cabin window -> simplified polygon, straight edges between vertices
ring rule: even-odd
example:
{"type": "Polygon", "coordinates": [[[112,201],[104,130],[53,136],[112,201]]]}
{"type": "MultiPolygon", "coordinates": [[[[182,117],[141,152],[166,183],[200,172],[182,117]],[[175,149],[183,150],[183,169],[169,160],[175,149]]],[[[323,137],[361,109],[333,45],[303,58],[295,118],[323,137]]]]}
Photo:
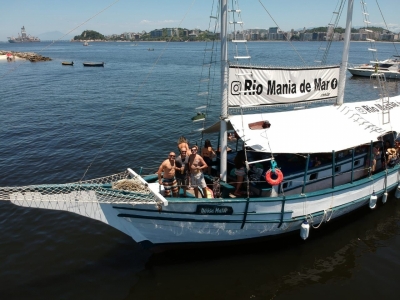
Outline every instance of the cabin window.
{"type": "Polygon", "coordinates": [[[356,160],[355,162],[354,160],[354,166],[356,166],[360,165],[360,160],[356,160]]]}
{"type": "Polygon", "coordinates": [[[318,173],[312,173],[314,174],[310,174],[309,180],[312,181],[310,180],[314,180],[318,178],[318,173]]]}

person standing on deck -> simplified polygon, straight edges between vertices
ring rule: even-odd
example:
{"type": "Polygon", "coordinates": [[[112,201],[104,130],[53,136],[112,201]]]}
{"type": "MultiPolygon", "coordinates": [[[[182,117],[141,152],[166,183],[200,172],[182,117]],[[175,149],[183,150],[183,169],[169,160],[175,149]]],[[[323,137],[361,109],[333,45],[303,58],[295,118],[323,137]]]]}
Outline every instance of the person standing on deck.
{"type": "Polygon", "coordinates": [[[241,188],[246,174],[245,165],[245,160],[246,160],[244,151],[243,150],[239,151],[238,151],[234,159],[235,168],[236,180],[236,188],[234,194],[236,196],[241,196],[241,188]]]}
{"type": "Polygon", "coordinates": [[[212,148],[210,140],[206,139],[208,140],[205,140],[204,147],[202,148],[201,155],[208,166],[207,171],[206,173],[210,175],[211,175],[211,170],[212,160],[216,155],[216,154],[213,148],[212,148]]]}
{"type": "Polygon", "coordinates": [[[182,148],[181,153],[176,159],[176,164],[177,170],[176,177],[178,184],[178,189],[182,188],[183,190],[183,197],[187,196],[186,192],[186,188],[188,184],[189,180],[188,179],[188,169],[189,157],[187,154],[187,150],[186,148],[182,148]]]}
{"type": "Polygon", "coordinates": [[[192,153],[189,158],[189,168],[191,175],[191,185],[194,187],[195,197],[198,198],[198,192],[199,186],[202,188],[204,197],[207,197],[207,192],[206,187],[207,187],[202,170],[206,169],[209,167],[201,156],[197,154],[198,149],[197,145],[191,147],[191,153],[192,153]]]}
{"type": "Polygon", "coordinates": [[[374,143],[373,148],[372,159],[372,163],[371,170],[373,174],[376,171],[377,167],[377,161],[381,159],[380,158],[381,153],[380,148],[378,142],[374,143]]]}
{"type": "Polygon", "coordinates": [[[178,148],[180,152],[185,148],[187,152],[188,157],[191,153],[188,143],[188,141],[184,136],[180,136],[177,143],[178,148]]]}
{"type": "Polygon", "coordinates": [[[175,172],[177,168],[176,166],[175,159],[176,156],[174,152],[170,152],[168,159],[164,160],[160,166],[158,172],[158,176],[159,184],[165,185],[164,186],[165,192],[165,196],[167,197],[171,195],[171,191],[172,189],[173,196],[176,197],[178,196],[178,189],[177,182],[175,176],[175,172]]]}

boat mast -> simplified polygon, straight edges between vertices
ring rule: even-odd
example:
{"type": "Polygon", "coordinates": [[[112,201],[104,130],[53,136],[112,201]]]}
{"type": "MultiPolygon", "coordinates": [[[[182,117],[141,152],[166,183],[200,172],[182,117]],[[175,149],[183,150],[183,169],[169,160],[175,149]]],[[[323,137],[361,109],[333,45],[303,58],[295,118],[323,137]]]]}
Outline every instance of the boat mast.
{"type": "Polygon", "coordinates": [[[227,88],[228,84],[228,58],[227,35],[227,0],[220,0],[221,14],[221,76],[221,100],[220,141],[220,172],[221,180],[226,182],[227,178],[227,125],[226,120],[228,116],[228,110],[227,106],[228,100],[227,88]]]}
{"type": "Polygon", "coordinates": [[[347,71],[349,51],[350,41],[352,22],[353,8],[353,4],[354,0],[348,0],[347,18],[346,22],[346,26],[343,51],[342,60],[339,77],[338,95],[336,104],[339,105],[343,104],[346,75],[346,71],[347,71]]]}

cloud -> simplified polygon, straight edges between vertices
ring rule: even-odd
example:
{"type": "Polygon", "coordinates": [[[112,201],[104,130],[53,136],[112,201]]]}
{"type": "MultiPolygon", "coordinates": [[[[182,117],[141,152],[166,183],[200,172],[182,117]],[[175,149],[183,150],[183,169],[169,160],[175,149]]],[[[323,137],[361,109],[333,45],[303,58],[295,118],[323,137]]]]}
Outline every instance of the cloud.
{"type": "Polygon", "coordinates": [[[397,33],[400,32],[400,24],[396,24],[392,23],[391,25],[389,22],[388,26],[389,30],[397,33]]]}
{"type": "Polygon", "coordinates": [[[139,24],[151,25],[149,24],[155,25],[170,24],[175,23],[179,23],[179,20],[163,20],[153,21],[147,20],[143,20],[139,22],[141,23],[139,24]]]}
{"type": "Polygon", "coordinates": [[[385,24],[384,22],[376,22],[378,23],[373,23],[371,24],[372,26],[381,27],[386,29],[386,24],[387,26],[388,30],[389,30],[396,33],[400,32],[400,24],[395,23],[391,23],[385,24]]]}

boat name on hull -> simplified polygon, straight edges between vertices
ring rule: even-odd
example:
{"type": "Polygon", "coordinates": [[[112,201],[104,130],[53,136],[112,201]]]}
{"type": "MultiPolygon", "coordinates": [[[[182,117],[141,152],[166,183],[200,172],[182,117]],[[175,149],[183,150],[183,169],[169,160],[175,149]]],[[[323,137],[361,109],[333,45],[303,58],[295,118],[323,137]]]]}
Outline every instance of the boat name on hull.
{"type": "Polygon", "coordinates": [[[231,215],[233,214],[233,210],[232,207],[227,206],[207,205],[197,205],[196,214],[203,214],[226,215],[231,215]]]}

